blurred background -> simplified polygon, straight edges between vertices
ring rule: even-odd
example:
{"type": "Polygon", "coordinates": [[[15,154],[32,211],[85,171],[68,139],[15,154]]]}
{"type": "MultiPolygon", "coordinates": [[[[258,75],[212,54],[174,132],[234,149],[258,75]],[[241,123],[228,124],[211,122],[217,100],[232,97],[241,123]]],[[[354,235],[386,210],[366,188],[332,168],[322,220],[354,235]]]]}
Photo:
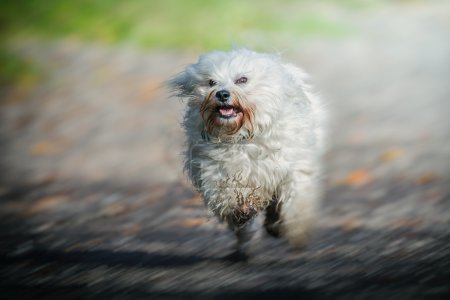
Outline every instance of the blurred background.
{"type": "Polygon", "coordinates": [[[292,1],[288,0],[208,1],[154,0],[0,1],[0,286],[2,299],[211,299],[293,298],[316,299],[448,299],[450,295],[450,99],[450,2],[443,0],[366,0],[292,1]],[[233,250],[234,238],[223,225],[208,219],[202,203],[182,173],[183,134],[179,126],[185,103],[169,97],[163,82],[196,60],[200,53],[213,49],[229,49],[233,46],[243,46],[261,51],[281,53],[285,60],[296,63],[310,73],[317,92],[323,96],[331,113],[330,149],[326,156],[326,193],[316,231],[307,249],[295,252],[284,241],[272,239],[261,232],[255,240],[250,262],[232,263],[222,259],[233,250]]]}

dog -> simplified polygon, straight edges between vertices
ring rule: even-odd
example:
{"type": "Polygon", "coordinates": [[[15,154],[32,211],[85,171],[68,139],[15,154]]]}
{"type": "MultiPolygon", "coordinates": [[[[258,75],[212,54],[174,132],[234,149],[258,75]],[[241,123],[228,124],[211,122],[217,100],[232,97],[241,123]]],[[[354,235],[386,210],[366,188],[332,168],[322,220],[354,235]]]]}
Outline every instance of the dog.
{"type": "Polygon", "coordinates": [[[292,64],[284,63],[278,55],[256,52],[246,49],[234,49],[230,51],[212,51],[201,55],[197,63],[191,65],[168,81],[169,87],[174,95],[187,100],[187,107],[182,124],[185,130],[187,141],[185,156],[185,169],[195,187],[200,193],[210,213],[226,223],[237,237],[237,252],[239,257],[247,257],[248,245],[255,231],[253,223],[258,213],[265,212],[264,227],[271,236],[283,236],[294,246],[304,246],[316,218],[321,195],[322,157],[325,150],[325,133],[326,113],[319,97],[314,94],[306,81],[308,77],[305,72],[292,64]]]}

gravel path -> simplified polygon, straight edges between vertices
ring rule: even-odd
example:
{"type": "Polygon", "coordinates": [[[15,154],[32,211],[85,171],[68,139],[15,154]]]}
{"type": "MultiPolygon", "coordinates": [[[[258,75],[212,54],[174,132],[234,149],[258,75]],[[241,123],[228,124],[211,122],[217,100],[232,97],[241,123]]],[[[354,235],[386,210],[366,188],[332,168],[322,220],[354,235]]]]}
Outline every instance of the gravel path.
{"type": "Polygon", "coordinates": [[[223,259],[233,248],[233,238],[222,225],[207,219],[200,199],[186,182],[181,171],[182,132],[178,125],[184,104],[168,97],[161,83],[196,57],[197,53],[143,53],[124,48],[105,48],[68,41],[58,42],[27,41],[17,46],[19,54],[45,67],[45,77],[38,85],[0,88],[0,164],[2,171],[0,182],[0,284],[2,299],[171,299],[175,298],[260,299],[450,299],[450,8],[443,4],[401,6],[361,16],[353,25],[366,34],[335,40],[310,41],[298,44],[285,54],[286,59],[302,64],[315,78],[317,88],[329,102],[333,116],[330,150],[327,156],[327,191],[316,233],[308,248],[301,252],[292,251],[284,242],[262,234],[255,240],[252,259],[246,263],[231,263],[223,259]]]}

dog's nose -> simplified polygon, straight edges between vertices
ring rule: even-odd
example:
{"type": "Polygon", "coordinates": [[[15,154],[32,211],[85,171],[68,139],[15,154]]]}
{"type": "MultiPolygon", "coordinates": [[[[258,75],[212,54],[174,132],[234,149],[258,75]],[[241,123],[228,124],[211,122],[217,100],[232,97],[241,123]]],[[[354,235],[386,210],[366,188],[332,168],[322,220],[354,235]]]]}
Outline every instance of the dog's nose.
{"type": "Polygon", "coordinates": [[[216,92],[216,97],[220,102],[224,102],[228,101],[230,97],[230,93],[226,90],[221,90],[216,92]]]}

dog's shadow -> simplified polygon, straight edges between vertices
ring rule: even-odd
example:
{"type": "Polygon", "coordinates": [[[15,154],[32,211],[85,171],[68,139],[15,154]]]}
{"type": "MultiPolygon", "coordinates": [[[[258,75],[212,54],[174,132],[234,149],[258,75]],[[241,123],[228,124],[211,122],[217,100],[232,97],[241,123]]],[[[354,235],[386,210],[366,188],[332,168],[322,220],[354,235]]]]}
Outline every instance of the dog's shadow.
{"type": "Polygon", "coordinates": [[[44,263],[73,264],[104,265],[111,267],[121,266],[126,267],[163,268],[187,266],[197,264],[206,260],[215,260],[209,258],[198,256],[186,256],[170,254],[161,254],[138,251],[128,252],[122,252],[106,250],[74,251],[67,252],[41,249],[36,249],[19,255],[4,257],[1,259],[4,263],[8,263],[25,260],[40,264],[44,263]]]}
{"type": "MultiPolygon", "coordinates": [[[[83,276],[98,266],[106,266],[112,268],[120,267],[128,269],[139,268],[162,268],[183,268],[206,262],[218,262],[241,263],[247,261],[241,257],[236,258],[229,255],[225,257],[213,258],[191,255],[187,256],[168,254],[161,254],[138,251],[126,252],[120,252],[105,250],[83,251],[72,251],[68,252],[43,249],[37,249],[14,256],[0,256],[0,261],[3,266],[24,264],[42,266],[59,266],[58,268],[69,268],[75,266],[79,269],[84,269],[84,271],[78,271],[78,276],[83,276]]],[[[262,290],[256,289],[236,290],[232,288],[225,290],[218,289],[207,293],[203,291],[189,290],[181,292],[170,290],[161,290],[154,288],[151,284],[133,283],[133,287],[120,287],[107,283],[108,288],[95,292],[99,299],[106,298],[111,299],[120,294],[126,299],[156,298],[173,299],[230,299],[271,299],[276,296],[285,299],[298,299],[299,295],[304,299],[318,299],[316,292],[298,287],[294,289],[278,289],[262,290]]],[[[56,295],[65,299],[83,299],[92,297],[92,289],[87,286],[62,286],[58,284],[52,285],[36,283],[31,285],[20,283],[10,284],[6,283],[1,286],[2,291],[14,298],[27,299],[48,299],[56,295]]],[[[120,275],[126,277],[127,272],[120,275]]]]}

